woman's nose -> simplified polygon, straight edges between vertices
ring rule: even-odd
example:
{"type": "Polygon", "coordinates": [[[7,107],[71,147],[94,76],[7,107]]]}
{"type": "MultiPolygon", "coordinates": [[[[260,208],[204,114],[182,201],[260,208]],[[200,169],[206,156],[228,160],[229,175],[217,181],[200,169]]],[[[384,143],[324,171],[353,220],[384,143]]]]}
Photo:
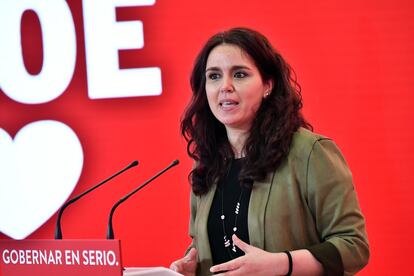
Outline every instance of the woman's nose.
{"type": "Polygon", "coordinates": [[[223,79],[222,85],[220,91],[221,92],[233,92],[234,90],[234,88],[232,80],[230,77],[223,77],[222,81],[223,79]]]}

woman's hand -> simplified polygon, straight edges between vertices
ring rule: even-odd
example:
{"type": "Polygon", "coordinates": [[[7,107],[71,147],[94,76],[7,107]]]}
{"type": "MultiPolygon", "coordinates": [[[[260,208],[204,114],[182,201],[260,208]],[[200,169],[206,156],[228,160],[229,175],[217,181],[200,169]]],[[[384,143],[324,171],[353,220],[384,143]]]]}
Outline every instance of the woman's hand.
{"type": "Polygon", "coordinates": [[[211,267],[210,271],[214,273],[224,271],[217,275],[256,275],[254,276],[263,275],[287,275],[289,264],[288,256],[284,253],[271,253],[250,245],[242,241],[234,234],[232,238],[235,245],[243,251],[245,252],[245,255],[225,263],[211,267]]]}
{"type": "Polygon", "coordinates": [[[186,276],[195,276],[197,265],[197,251],[195,248],[191,248],[191,249],[188,254],[184,257],[180,259],[175,261],[171,264],[170,269],[186,276]]]}

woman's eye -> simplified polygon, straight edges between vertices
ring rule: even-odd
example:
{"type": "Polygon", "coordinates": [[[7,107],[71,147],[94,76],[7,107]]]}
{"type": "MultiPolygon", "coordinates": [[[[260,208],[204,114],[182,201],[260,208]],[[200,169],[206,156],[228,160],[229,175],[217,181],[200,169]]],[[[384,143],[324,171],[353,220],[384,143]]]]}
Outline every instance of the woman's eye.
{"type": "Polygon", "coordinates": [[[247,76],[248,75],[244,72],[236,72],[234,75],[235,78],[243,78],[247,76]]]}
{"type": "Polygon", "coordinates": [[[208,73],[208,78],[212,80],[215,80],[219,78],[221,76],[217,73],[210,73],[209,75],[208,73]]]}

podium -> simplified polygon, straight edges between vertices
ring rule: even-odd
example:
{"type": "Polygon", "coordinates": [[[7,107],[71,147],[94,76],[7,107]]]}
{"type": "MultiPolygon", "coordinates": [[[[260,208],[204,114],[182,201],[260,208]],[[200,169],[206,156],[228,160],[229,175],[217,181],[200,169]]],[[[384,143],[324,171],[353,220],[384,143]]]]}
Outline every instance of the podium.
{"type": "Polygon", "coordinates": [[[155,275],[160,276],[176,276],[180,274],[166,268],[160,267],[138,268],[123,268],[119,240],[0,240],[0,275],[5,276],[21,276],[26,275],[41,276],[45,275],[68,276],[76,275],[83,276],[89,275],[112,276],[120,276],[124,275],[131,276],[140,275],[151,276],[155,275]]]}
{"type": "Polygon", "coordinates": [[[143,268],[135,267],[131,267],[129,268],[125,268],[124,273],[123,271],[123,276],[182,276],[182,274],[178,273],[166,268],[162,267],[151,267],[143,268]]]}

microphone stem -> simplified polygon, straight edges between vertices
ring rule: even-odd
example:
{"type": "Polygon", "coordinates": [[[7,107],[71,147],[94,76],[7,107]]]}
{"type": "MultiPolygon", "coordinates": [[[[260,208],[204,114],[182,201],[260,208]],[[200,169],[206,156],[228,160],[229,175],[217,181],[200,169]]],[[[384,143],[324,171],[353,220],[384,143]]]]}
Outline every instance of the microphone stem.
{"type": "Polygon", "coordinates": [[[138,187],[115,203],[111,209],[109,217],[107,233],[107,239],[114,239],[114,234],[112,221],[113,215],[118,206],[125,201],[134,194],[143,188],[148,184],[172,167],[178,164],[179,162],[178,160],[174,160],[170,165],[162,170],[138,187]]]}
{"type": "Polygon", "coordinates": [[[64,204],[60,209],[58,213],[55,231],[55,239],[62,239],[61,220],[62,215],[67,206],[71,204],[90,192],[94,190],[112,179],[127,170],[139,164],[136,160],[129,165],[120,171],[114,174],[108,178],[104,180],[98,184],[92,187],[86,191],[71,199],[64,204]]]}

